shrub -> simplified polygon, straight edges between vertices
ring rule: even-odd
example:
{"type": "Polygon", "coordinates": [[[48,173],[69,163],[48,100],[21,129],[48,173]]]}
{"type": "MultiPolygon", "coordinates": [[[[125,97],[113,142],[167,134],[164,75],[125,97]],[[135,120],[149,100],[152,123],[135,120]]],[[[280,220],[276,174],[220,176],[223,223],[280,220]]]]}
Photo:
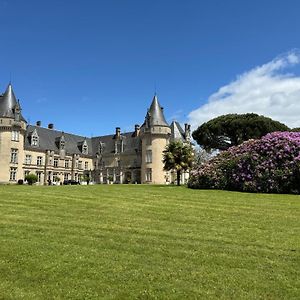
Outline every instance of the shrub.
{"type": "Polygon", "coordinates": [[[17,181],[18,185],[23,185],[24,181],[21,179],[20,179],[17,181]]]}
{"type": "Polygon", "coordinates": [[[194,188],[203,188],[224,189],[251,192],[293,193],[300,193],[300,132],[276,132],[268,134],[260,139],[256,140],[249,140],[238,146],[232,147],[216,156],[207,163],[196,167],[191,173],[189,183],[189,187],[194,188]]]}
{"type": "Polygon", "coordinates": [[[29,185],[31,185],[37,182],[38,178],[37,175],[33,174],[29,173],[31,174],[26,175],[25,178],[25,179],[29,185]]]}

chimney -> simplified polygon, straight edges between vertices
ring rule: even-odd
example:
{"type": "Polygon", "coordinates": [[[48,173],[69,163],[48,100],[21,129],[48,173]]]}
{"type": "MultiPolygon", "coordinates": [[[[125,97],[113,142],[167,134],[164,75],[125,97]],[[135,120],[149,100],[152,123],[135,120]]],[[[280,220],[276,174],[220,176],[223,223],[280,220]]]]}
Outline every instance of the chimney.
{"type": "Polygon", "coordinates": [[[115,137],[118,138],[120,137],[120,130],[121,132],[120,127],[116,127],[115,137]]]}
{"type": "Polygon", "coordinates": [[[36,126],[40,127],[41,125],[41,121],[37,121],[36,124],[36,126]]]}
{"type": "Polygon", "coordinates": [[[53,129],[54,128],[54,124],[53,123],[49,123],[48,125],[48,129],[53,129]]]}
{"type": "Polygon", "coordinates": [[[140,125],[136,124],[135,127],[135,132],[134,136],[139,136],[140,130],[140,125]]]}
{"type": "Polygon", "coordinates": [[[191,127],[192,126],[186,123],[184,124],[185,126],[185,137],[186,141],[190,141],[191,136],[191,132],[190,132],[191,130],[190,129],[191,127]]]}

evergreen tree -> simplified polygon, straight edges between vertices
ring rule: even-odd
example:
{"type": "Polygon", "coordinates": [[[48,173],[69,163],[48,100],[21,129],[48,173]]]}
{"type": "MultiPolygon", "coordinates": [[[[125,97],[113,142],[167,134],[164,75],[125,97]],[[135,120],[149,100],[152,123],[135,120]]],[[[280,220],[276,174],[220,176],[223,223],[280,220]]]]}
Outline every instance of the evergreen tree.
{"type": "Polygon", "coordinates": [[[229,114],[220,116],[205,123],[198,127],[192,134],[193,137],[201,147],[208,151],[216,149],[221,150],[225,150],[232,146],[236,146],[247,140],[260,138],[268,133],[279,131],[289,131],[290,129],[285,125],[277,121],[275,121],[269,118],[252,113],[246,114],[229,114]]]}

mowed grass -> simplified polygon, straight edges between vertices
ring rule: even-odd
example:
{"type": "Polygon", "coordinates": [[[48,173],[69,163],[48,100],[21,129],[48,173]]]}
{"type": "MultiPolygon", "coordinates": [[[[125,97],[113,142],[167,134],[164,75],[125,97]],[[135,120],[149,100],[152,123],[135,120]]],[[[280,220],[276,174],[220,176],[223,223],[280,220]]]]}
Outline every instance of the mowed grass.
{"type": "Polygon", "coordinates": [[[62,186],[56,187],[0,186],[0,299],[227,299],[300,299],[300,196],[251,194],[220,191],[190,190],[184,187],[129,185],[99,185],[95,186],[62,186]]]}

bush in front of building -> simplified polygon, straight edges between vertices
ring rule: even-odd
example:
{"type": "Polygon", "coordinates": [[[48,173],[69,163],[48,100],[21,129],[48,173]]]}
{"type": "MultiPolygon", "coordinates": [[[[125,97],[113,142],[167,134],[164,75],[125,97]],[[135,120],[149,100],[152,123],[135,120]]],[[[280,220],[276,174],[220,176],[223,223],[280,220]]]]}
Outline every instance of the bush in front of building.
{"type": "Polygon", "coordinates": [[[207,163],[197,166],[191,173],[188,186],[191,188],[220,189],[250,192],[281,193],[300,193],[300,132],[275,132],[266,135],[260,139],[247,141],[238,146],[232,147],[227,150],[222,152],[207,163]]]}
{"type": "Polygon", "coordinates": [[[37,182],[38,178],[37,175],[31,173],[25,176],[25,182],[26,180],[28,184],[31,185],[37,182]]]}

